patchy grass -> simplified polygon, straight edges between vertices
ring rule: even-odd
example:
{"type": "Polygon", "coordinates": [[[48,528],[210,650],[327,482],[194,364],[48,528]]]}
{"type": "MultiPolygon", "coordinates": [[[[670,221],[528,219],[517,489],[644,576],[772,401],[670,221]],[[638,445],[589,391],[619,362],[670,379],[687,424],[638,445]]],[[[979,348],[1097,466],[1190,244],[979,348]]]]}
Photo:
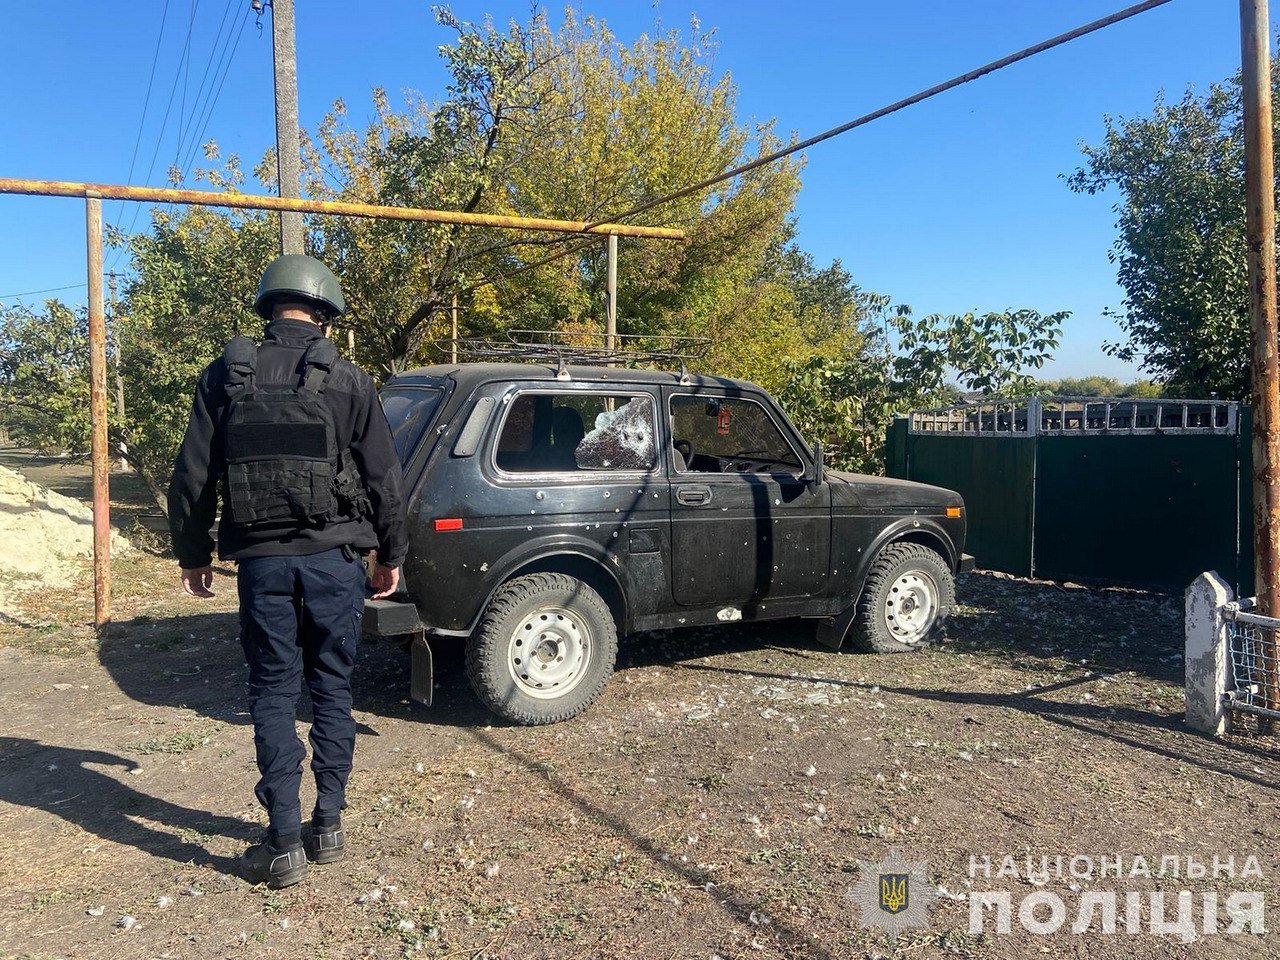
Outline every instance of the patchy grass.
{"type": "Polygon", "coordinates": [[[188,753],[213,742],[213,737],[225,726],[220,723],[202,725],[196,729],[178,731],[128,744],[126,748],[144,756],[159,754],[175,755],[188,753]]]}

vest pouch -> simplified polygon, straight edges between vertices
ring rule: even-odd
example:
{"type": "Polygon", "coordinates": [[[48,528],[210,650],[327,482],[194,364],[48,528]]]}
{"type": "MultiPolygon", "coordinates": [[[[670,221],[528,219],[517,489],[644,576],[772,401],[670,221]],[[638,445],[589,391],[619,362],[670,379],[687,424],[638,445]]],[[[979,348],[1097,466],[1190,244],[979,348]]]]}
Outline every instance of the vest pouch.
{"type": "Polygon", "coordinates": [[[234,524],[245,525],[286,521],[309,522],[322,521],[335,513],[333,466],[325,461],[274,458],[233,463],[228,465],[227,481],[228,493],[227,501],[234,524]]]}
{"type": "Polygon", "coordinates": [[[226,481],[226,502],[232,521],[240,526],[286,522],[319,526],[336,516],[335,479],[337,454],[332,422],[323,398],[291,391],[256,391],[233,402],[225,431],[226,481]]]}

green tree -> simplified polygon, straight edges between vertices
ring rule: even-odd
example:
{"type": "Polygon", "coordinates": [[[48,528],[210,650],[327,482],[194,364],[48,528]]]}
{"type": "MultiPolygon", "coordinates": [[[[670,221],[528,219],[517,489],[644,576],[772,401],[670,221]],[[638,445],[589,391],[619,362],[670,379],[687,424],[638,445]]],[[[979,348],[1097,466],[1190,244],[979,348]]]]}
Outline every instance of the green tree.
{"type": "Polygon", "coordinates": [[[961,386],[993,396],[1018,397],[1034,392],[1036,385],[1029,372],[1041,368],[1056,347],[1066,313],[1042,314],[1033,310],[913,318],[908,306],[891,307],[881,298],[881,322],[896,330],[897,350],[890,350],[887,340],[870,337],[859,351],[841,356],[811,356],[806,362],[787,361],[785,382],[778,392],[784,407],[809,438],[824,441],[834,466],[875,474],[883,469],[883,442],[886,428],[894,413],[960,402],[961,386]]]}
{"type": "Polygon", "coordinates": [[[87,451],[89,436],[88,318],[84,309],[76,310],[52,298],[39,310],[20,304],[0,308],[0,421],[14,441],[40,450],[82,454],[87,451]]]}
{"type": "Polygon", "coordinates": [[[1084,148],[1087,163],[1067,181],[1075,191],[1094,195],[1115,187],[1121,195],[1114,207],[1119,233],[1111,255],[1126,295],[1117,319],[1127,339],[1106,347],[1111,354],[1139,364],[1173,396],[1249,398],[1249,342],[1243,170],[1244,145],[1238,76],[1201,96],[1189,91],[1175,104],[1159,100],[1149,116],[1126,119],[1106,118],[1106,133],[1101,144],[1084,148]]]}
{"type": "Polygon", "coordinates": [[[1149,380],[1136,380],[1126,384],[1115,378],[1097,375],[1080,378],[1067,378],[1039,381],[1036,386],[1037,392],[1061,396],[1091,397],[1142,398],[1154,398],[1162,395],[1161,388],[1149,380]]]}
{"type": "MultiPolygon", "coordinates": [[[[629,44],[621,43],[601,20],[569,14],[557,30],[538,18],[532,31],[535,61],[546,65],[530,78],[543,122],[525,127],[511,181],[512,205],[523,213],[603,219],[648,200],[721,173],[780,146],[771,123],[743,123],[737,119],[736,88],[729,76],[715,71],[716,37],[694,23],[687,35],[674,30],[646,34],[629,44]]],[[[734,321],[760,294],[750,287],[760,272],[763,258],[785,232],[799,184],[799,160],[785,160],[641,213],[631,222],[677,226],[687,230],[685,242],[621,240],[618,276],[620,333],[715,335],[731,324],[740,340],[751,329],[734,321]]],[[[605,265],[603,240],[584,251],[494,284],[499,311],[534,326],[603,321],[605,265]]],[[[561,239],[525,237],[526,245],[506,247],[496,268],[506,274],[564,245],[561,239]]]]}
{"type": "MultiPolygon", "coordinates": [[[[737,122],[734,85],[712,69],[713,38],[695,27],[687,40],[676,30],[622,44],[602,21],[569,14],[557,29],[540,13],[527,24],[472,25],[438,9],[437,18],[457,36],[440,50],[451,79],[442,102],[411,94],[406,109],[394,109],[384,91],[374,91],[375,116],[362,130],[350,128],[342,102],[323,120],[308,151],[309,189],[316,197],[492,213],[591,220],[716,174],[778,145],[770,127],[737,122]]],[[[361,359],[388,372],[432,356],[428,342],[444,330],[444,308],[455,293],[463,298],[465,332],[487,334],[510,327],[569,328],[603,325],[604,239],[539,267],[550,253],[583,245],[580,238],[540,234],[493,235],[453,226],[343,218],[317,218],[313,244],[347,282],[361,359]]],[[[679,224],[689,232],[685,243],[623,240],[619,272],[619,331],[632,334],[683,333],[705,335],[733,316],[749,295],[741,288],[759,269],[761,259],[784,227],[798,188],[798,161],[785,161],[638,216],[637,222],[679,224]]]]}
{"type": "Polygon", "coordinates": [[[940,392],[949,376],[965,390],[1008,399],[1026,396],[1036,391],[1036,382],[1031,372],[1041,368],[1059,344],[1062,322],[1070,315],[1066,312],[1043,314],[1029,308],[1015,311],[989,312],[980,316],[970,313],[947,316],[936,314],[914,319],[909,310],[900,311],[893,319],[898,338],[898,354],[893,371],[896,379],[924,397],[940,392]]]}
{"type": "MultiPolygon", "coordinates": [[[[125,402],[125,418],[112,414],[112,432],[125,458],[146,484],[159,508],[166,509],[165,486],[185,427],[196,381],[204,366],[219,355],[227,340],[238,333],[258,336],[263,322],[251,309],[259,274],[275,253],[278,239],[276,218],[254,211],[225,211],[193,206],[174,209],[153,208],[150,230],[125,239],[135,272],[125,284],[116,329],[125,402]]],[[[234,155],[217,169],[202,171],[198,177],[217,189],[239,190],[245,178],[234,155]]],[[[206,157],[218,161],[216,149],[210,146],[206,157]]]]}

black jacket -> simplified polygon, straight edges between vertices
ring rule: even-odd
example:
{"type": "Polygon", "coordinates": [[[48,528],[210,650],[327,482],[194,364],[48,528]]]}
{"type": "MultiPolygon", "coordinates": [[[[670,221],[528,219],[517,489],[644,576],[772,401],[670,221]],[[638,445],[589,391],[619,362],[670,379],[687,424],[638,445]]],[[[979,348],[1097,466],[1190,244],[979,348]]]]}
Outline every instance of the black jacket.
{"type": "MultiPolygon", "coordinates": [[[[328,522],[322,528],[291,525],[245,526],[234,524],[225,510],[218,527],[218,554],[223,559],[236,560],[275,555],[307,555],[346,545],[360,550],[377,548],[380,563],[400,566],[408,553],[401,468],[373,380],[350,361],[339,360],[328,376],[323,395],[332,412],[338,446],[348,445],[367,487],[371,506],[370,517],[328,522]]],[[[209,534],[217,508],[217,487],[226,470],[222,452],[222,425],[227,404],[225,360],[221,356],[206,367],[198,381],[192,411],[169,488],[169,523],[174,552],[182,568],[196,568],[210,564],[213,541],[209,534]]],[[[297,385],[302,374],[301,359],[308,345],[322,335],[319,327],[306,321],[278,320],[269,323],[257,355],[256,381],[259,385],[278,384],[297,385]]]]}

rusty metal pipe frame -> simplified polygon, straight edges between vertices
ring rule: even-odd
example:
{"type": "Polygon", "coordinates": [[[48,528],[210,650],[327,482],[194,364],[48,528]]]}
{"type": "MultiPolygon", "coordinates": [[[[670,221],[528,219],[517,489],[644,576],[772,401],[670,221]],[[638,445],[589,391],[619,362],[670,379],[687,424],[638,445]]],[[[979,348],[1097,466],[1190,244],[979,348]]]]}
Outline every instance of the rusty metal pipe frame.
{"type": "Polygon", "coordinates": [[[235,193],[16,178],[0,178],[0,193],[40,196],[68,197],[193,205],[390,219],[533,231],[627,236],[654,239],[683,240],[686,234],[681,229],[614,223],[600,223],[377,205],[351,202],[297,199],[235,193]]]}
{"type": "Polygon", "coordinates": [[[107,422],[105,306],[103,292],[103,232],[102,203],[104,199],[366,217],[551,232],[600,234],[675,240],[685,239],[684,231],[671,228],[470,213],[343,202],[307,200],[244,194],[18,178],[0,178],[0,194],[83,198],[86,203],[86,239],[89,309],[91,452],[93,482],[94,624],[100,630],[111,622],[110,508],[107,422]]]}

